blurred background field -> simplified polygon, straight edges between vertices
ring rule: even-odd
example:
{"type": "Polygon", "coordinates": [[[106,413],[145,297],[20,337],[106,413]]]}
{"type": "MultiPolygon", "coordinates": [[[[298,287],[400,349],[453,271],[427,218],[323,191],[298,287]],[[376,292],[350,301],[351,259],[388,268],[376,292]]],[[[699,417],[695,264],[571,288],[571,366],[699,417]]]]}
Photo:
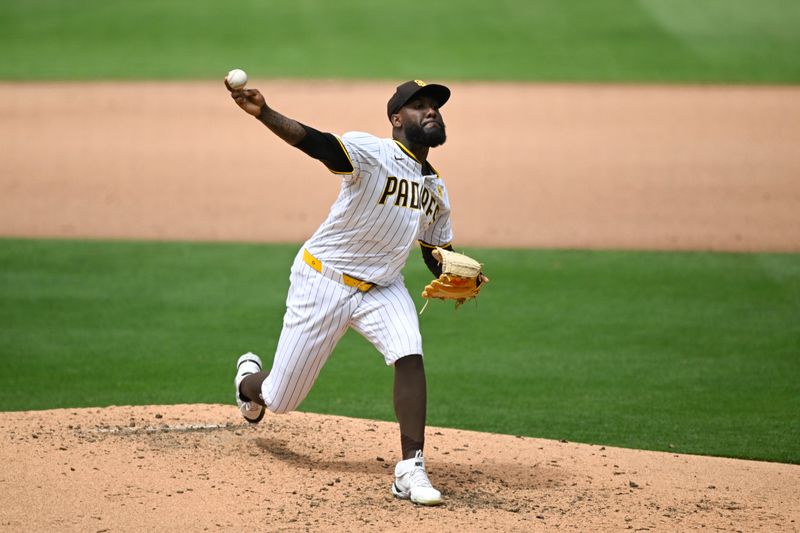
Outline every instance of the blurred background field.
{"type": "Polygon", "coordinates": [[[0,3],[0,79],[18,80],[145,79],[216,79],[233,66],[247,65],[251,76],[266,78],[354,78],[558,81],[626,82],[795,83],[800,80],[800,3],[793,0],[552,0],[444,1],[410,0],[400,4],[367,0],[275,0],[271,1],[157,0],[124,1],[8,0],[0,3]]]}
{"type": "MultiPolygon", "coordinates": [[[[478,302],[457,312],[434,302],[422,317],[430,387],[429,424],[620,446],[800,463],[800,254],[755,254],[472,249],[494,280],[478,302]]],[[[217,80],[232,66],[246,67],[252,78],[500,80],[550,82],[797,84],[800,78],[800,3],[790,0],[663,0],[409,1],[401,5],[367,0],[317,1],[121,1],[12,0],[0,2],[0,79],[7,82],[69,80],[217,80]]],[[[297,245],[172,243],[13,239],[0,239],[0,410],[23,410],[62,407],[201,402],[232,403],[232,364],[239,353],[253,349],[269,360],[280,329],[289,265],[297,245]]],[[[302,410],[391,420],[391,373],[367,342],[351,333],[342,340],[302,410]]],[[[429,276],[413,254],[406,271],[408,286],[420,288],[429,276]]],[[[11,190],[12,176],[0,175],[0,192],[11,190]]]]}

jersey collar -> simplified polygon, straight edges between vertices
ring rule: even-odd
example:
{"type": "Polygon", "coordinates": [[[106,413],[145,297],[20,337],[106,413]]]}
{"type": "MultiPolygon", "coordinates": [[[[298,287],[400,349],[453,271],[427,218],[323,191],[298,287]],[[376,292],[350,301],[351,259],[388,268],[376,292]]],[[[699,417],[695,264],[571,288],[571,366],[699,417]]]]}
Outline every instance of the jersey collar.
{"type": "Polygon", "coordinates": [[[415,161],[421,165],[422,164],[412,152],[407,148],[403,145],[403,143],[396,139],[393,139],[399,148],[415,161]]]}
{"type": "MultiPolygon", "coordinates": [[[[406,147],[403,144],[403,143],[396,139],[392,139],[402,151],[410,157],[422,167],[424,167],[424,164],[418,160],[416,156],[406,147]]],[[[428,164],[429,167],[438,178],[439,174],[437,170],[429,163],[428,164]]]]}

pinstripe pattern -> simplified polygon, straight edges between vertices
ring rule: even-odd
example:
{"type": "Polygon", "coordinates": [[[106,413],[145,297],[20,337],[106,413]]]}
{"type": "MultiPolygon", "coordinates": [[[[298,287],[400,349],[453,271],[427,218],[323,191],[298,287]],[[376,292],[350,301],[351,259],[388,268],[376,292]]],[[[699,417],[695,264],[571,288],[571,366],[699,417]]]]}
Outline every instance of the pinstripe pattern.
{"type": "Polygon", "coordinates": [[[364,294],[361,302],[352,317],[351,326],[374,345],[383,354],[387,364],[393,364],[397,359],[410,354],[422,354],[422,343],[416,309],[401,277],[387,287],[379,287],[364,294]]]}
{"type": "Polygon", "coordinates": [[[422,342],[415,308],[401,277],[387,287],[376,287],[365,293],[324,276],[311,268],[302,260],[302,250],[295,259],[290,276],[290,287],[283,327],[270,374],[262,385],[262,396],[268,408],[274,413],[283,413],[295,410],[308,393],[336,344],[350,326],[360,333],[381,352],[387,365],[393,364],[397,359],[410,354],[422,354],[422,342]]]}
{"type": "Polygon", "coordinates": [[[365,133],[349,132],[340,138],[353,164],[354,173],[342,176],[341,191],[325,221],[303,246],[322,263],[324,275],[304,263],[302,247],[292,266],[286,314],[272,369],[262,386],[262,396],[269,410],[278,413],[294,410],[307,395],[335,346],[350,326],[372,343],[383,356],[387,366],[407,355],[422,354],[422,343],[416,310],[400,272],[418,239],[432,245],[443,245],[452,241],[449,200],[444,184],[438,175],[423,175],[421,164],[392,139],[381,139],[365,133]],[[362,292],[341,282],[341,273],[376,284],[370,291],[362,292]]]}
{"type": "Polygon", "coordinates": [[[431,244],[446,244],[452,241],[449,200],[444,183],[438,175],[423,176],[421,164],[402,150],[393,139],[382,139],[365,133],[349,132],[340,139],[347,150],[354,167],[353,174],[343,176],[341,191],[327,218],[306,244],[309,251],[324,262],[349,275],[381,285],[388,285],[397,278],[417,240],[421,239],[431,244]],[[419,197],[428,199],[426,208],[416,209],[395,204],[397,196],[390,196],[384,204],[378,203],[390,177],[405,181],[411,186],[417,187],[419,197]]]}

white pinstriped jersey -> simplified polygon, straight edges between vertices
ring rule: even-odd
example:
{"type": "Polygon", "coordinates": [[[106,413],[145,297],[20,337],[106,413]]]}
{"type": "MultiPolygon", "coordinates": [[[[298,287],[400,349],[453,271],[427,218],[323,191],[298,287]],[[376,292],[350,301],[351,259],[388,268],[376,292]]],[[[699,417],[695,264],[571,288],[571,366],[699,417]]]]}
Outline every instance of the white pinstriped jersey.
{"type": "Polygon", "coordinates": [[[359,132],[348,132],[340,138],[354,169],[352,173],[343,175],[340,193],[327,218],[306,243],[305,247],[325,264],[356,278],[385,286],[398,278],[417,239],[429,244],[442,246],[451,242],[450,206],[446,188],[438,174],[424,176],[421,163],[400,142],[359,132]]]}

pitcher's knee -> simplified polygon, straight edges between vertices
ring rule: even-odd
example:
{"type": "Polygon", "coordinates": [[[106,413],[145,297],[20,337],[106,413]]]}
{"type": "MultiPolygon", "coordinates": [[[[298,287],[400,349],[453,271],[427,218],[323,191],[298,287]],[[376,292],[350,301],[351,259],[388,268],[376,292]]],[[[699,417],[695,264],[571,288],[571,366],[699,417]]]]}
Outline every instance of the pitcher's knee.
{"type": "Polygon", "coordinates": [[[274,414],[285,414],[295,410],[303,400],[307,394],[300,394],[296,393],[290,397],[279,393],[275,394],[262,394],[262,398],[264,398],[267,409],[274,414]]]}
{"type": "Polygon", "coordinates": [[[273,370],[262,385],[261,395],[268,410],[275,414],[284,414],[295,410],[300,405],[307,395],[315,381],[318,374],[312,374],[300,368],[282,368],[278,370],[273,370]]]}
{"type": "Polygon", "coordinates": [[[285,414],[295,410],[296,406],[289,404],[281,403],[276,401],[274,404],[266,406],[269,411],[274,414],[285,414]]]}

